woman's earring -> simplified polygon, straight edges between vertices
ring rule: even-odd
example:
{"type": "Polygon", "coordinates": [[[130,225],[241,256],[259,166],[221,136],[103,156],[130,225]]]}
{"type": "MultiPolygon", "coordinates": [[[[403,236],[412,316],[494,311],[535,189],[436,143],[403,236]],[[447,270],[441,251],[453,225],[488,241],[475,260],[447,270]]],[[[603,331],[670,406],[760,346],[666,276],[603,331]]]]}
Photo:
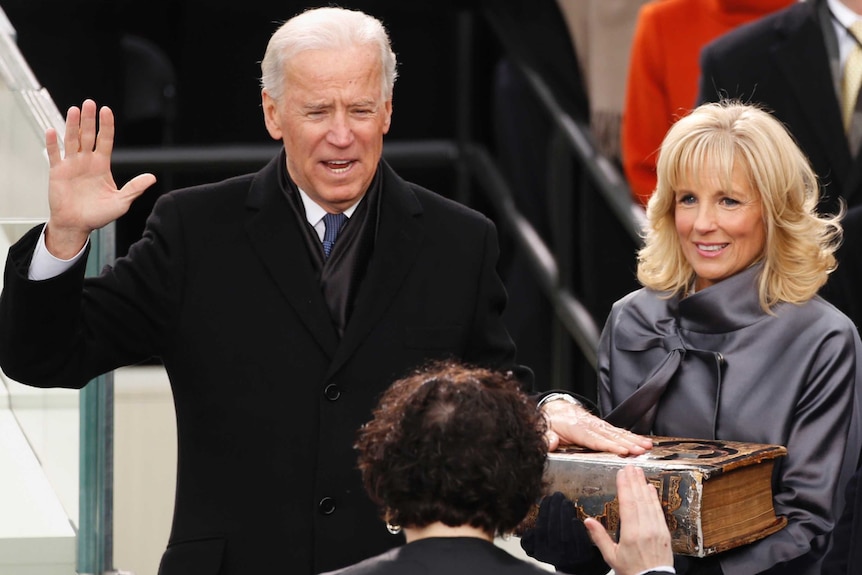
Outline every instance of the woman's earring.
{"type": "Polygon", "coordinates": [[[391,518],[396,515],[391,509],[387,507],[384,515],[384,519],[386,524],[386,528],[390,534],[395,535],[399,534],[403,528],[400,525],[393,523],[391,518]]]}
{"type": "Polygon", "coordinates": [[[393,524],[387,520],[386,524],[386,528],[391,534],[396,535],[400,533],[402,529],[403,528],[399,525],[393,524]]]}

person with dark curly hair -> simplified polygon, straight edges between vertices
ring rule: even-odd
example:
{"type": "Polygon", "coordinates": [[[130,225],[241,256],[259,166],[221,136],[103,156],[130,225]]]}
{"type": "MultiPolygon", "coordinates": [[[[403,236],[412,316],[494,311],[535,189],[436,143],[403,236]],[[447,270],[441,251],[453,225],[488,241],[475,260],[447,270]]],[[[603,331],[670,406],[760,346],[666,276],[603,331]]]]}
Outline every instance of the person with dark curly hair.
{"type": "MultiPolygon", "coordinates": [[[[372,500],[381,507],[381,514],[391,532],[404,531],[407,544],[331,574],[347,575],[400,573],[521,575],[547,573],[539,566],[519,559],[493,544],[494,536],[512,532],[545,490],[543,475],[547,451],[545,418],[512,375],[443,361],[395,382],[382,396],[371,421],[360,428],[356,445],[364,486],[372,500]]],[[[629,466],[618,477],[622,530],[620,544],[615,544],[598,521],[588,519],[587,526],[600,550],[618,575],[635,575],[672,565],[670,537],[655,489],[645,481],[642,470],[629,466]]]]}

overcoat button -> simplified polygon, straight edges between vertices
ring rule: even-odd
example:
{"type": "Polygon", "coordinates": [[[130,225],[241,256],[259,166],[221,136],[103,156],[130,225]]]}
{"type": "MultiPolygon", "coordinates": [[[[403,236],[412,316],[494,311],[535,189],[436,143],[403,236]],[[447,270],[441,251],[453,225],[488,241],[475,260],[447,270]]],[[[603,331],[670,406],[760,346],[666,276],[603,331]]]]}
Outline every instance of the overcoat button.
{"type": "Polygon", "coordinates": [[[335,500],[330,497],[324,497],[319,501],[318,506],[319,511],[324,515],[329,515],[335,512],[336,507],[335,500]]]}
{"type": "Polygon", "coordinates": [[[339,399],[341,395],[341,390],[336,384],[330,383],[325,388],[323,393],[326,398],[330,401],[335,401],[339,399]]]}

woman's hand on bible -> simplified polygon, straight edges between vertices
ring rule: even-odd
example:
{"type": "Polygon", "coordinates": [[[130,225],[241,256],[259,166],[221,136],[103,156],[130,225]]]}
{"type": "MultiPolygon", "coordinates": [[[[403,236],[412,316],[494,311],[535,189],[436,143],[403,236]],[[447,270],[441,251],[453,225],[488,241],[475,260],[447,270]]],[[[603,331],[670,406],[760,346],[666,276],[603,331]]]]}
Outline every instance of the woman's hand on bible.
{"type": "Polygon", "coordinates": [[[547,439],[549,451],[554,451],[563,445],[575,445],[598,451],[612,452],[621,455],[640,455],[652,447],[652,441],[647,437],[641,436],[624,429],[616,427],[589,412],[585,407],[564,401],[558,400],[545,403],[541,408],[548,421],[547,439]]]}

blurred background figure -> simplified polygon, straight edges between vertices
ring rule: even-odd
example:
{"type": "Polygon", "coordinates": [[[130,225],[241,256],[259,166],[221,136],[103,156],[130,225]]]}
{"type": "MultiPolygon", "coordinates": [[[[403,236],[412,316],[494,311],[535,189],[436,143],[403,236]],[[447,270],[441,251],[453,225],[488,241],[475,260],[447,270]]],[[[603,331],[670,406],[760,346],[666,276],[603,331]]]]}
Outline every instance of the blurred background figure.
{"type": "Polygon", "coordinates": [[[862,104],[857,97],[858,88],[847,96],[847,116],[843,115],[845,66],[859,48],[859,41],[852,31],[855,22],[862,21],[862,0],[811,0],[792,3],[790,7],[762,20],[740,28],[717,39],[703,49],[701,60],[702,73],[698,98],[700,103],[732,98],[762,105],[787,127],[809,159],[821,182],[820,212],[838,213],[840,197],[850,206],[862,203],[862,163],[858,159],[859,142],[862,138],[862,104]]]}
{"type": "Polygon", "coordinates": [[[862,36],[858,28],[862,19],[862,0],[809,0],[797,3],[775,14],[722,36],[704,48],[701,58],[702,73],[698,101],[709,102],[728,97],[761,104],[786,126],[810,161],[820,181],[820,202],[818,208],[823,213],[838,213],[842,200],[848,208],[843,224],[845,232],[844,242],[838,253],[839,266],[823,290],[823,296],[843,311],[859,326],[862,321],[862,303],[859,296],[862,276],[862,162],[858,153],[862,140],[862,102],[858,97],[860,40],[862,36]]]}
{"type": "MultiPolygon", "coordinates": [[[[535,70],[547,84],[553,96],[568,116],[579,122],[587,123],[589,112],[586,89],[570,35],[556,0],[514,0],[504,3],[493,0],[481,0],[478,4],[504,47],[493,68],[490,114],[493,128],[493,143],[503,171],[511,187],[517,207],[552,250],[556,242],[549,214],[549,195],[548,154],[555,122],[533,90],[521,67],[525,65],[535,70]]],[[[551,325],[554,310],[532,275],[528,256],[514,245],[506,243],[507,230],[501,227],[502,253],[500,267],[510,302],[503,317],[518,348],[520,359],[534,368],[537,381],[549,381],[551,377],[551,325]]]]}
{"type": "Polygon", "coordinates": [[[589,110],[589,125],[594,142],[598,150],[617,165],[621,166],[620,132],[632,39],[639,10],[648,0],[557,0],[574,44],[578,65],[586,87],[589,110]]]}
{"type": "MultiPolygon", "coordinates": [[[[494,147],[513,190],[517,207],[554,252],[566,244],[566,234],[592,236],[580,222],[585,219],[605,233],[602,240],[566,256],[566,267],[573,269],[599,267],[602,271],[571,279],[596,322],[601,322],[616,299],[634,288],[635,245],[595,188],[579,189],[579,184],[559,191],[567,196],[563,207],[554,199],[553,144],[561,119],[556,117],[536,91],[524,68],[532,70],[544,83],[567,123],[572,121],[587,128],[598,151],[620,169],[619,128],[630,43],[637,10],[645,0],[513,0],[503,3],[492,0],[481,0],[482,13],[501,42],[504,52],[494,68],[492,108],[494,147]]],[[[551,376],[553,343],[551,333],[554,312],[532,272],[529,260],[522,250],[504,247],[501,268],[511,300],[504,317],[523,361],[534,368],[538,381],[548,381],[551,376]]],[[[585,182],[584,168],[573,161],[570,166],[573,182],[585,182]]],[[[573,371],[587,374],[581,365],[573,371]]]]}
{"type": "MultiPolygon", "coordinates": [[[[431,575],[537,575],[548,571],[514,557],[493,544],[494,537],[512,532],[542,493],[546,448],[544,433],[546,424],[532,400],[520,391],[517,381],[509,375],[450,363],[439,363],[396,382],[383,395],[370,422],[360,429],[357,446],[364,486],[379,507],[391,533],[404,532],[407,544],[337,572],[341,575],[415,573],[431,575]]],[[[646,483],[642,470],[628,467],[618,477],[622,531],[619,546],[612,541],[599,522],[592,520],[587,525],[618,575],[634,575],[671,564],[670,537],[654,487],[646,483]]]]}
{"type": "Polygon", "coordinates": [[[834,530],[832,544],[824,560],[821,575],[852,575],[862,572],[862,548],[859,544],[862,539],[862,500],[859,496],[859,483],[862,478],[862,468],[858,468],[848,484],[845,494],[845,508],[834,530]]]}
{"type": "Polygon", "coordinates": [[[625,174],[636,201],[645,205],[656,186],[656,160],[658,149],[667,131],[674,122],[693,108],[697,98],[700,49],[711,40],[734,28],[794,3],[797,0],[651,0],[640,10],[632,44],[622,124],[622,152],[625,174]]]}

